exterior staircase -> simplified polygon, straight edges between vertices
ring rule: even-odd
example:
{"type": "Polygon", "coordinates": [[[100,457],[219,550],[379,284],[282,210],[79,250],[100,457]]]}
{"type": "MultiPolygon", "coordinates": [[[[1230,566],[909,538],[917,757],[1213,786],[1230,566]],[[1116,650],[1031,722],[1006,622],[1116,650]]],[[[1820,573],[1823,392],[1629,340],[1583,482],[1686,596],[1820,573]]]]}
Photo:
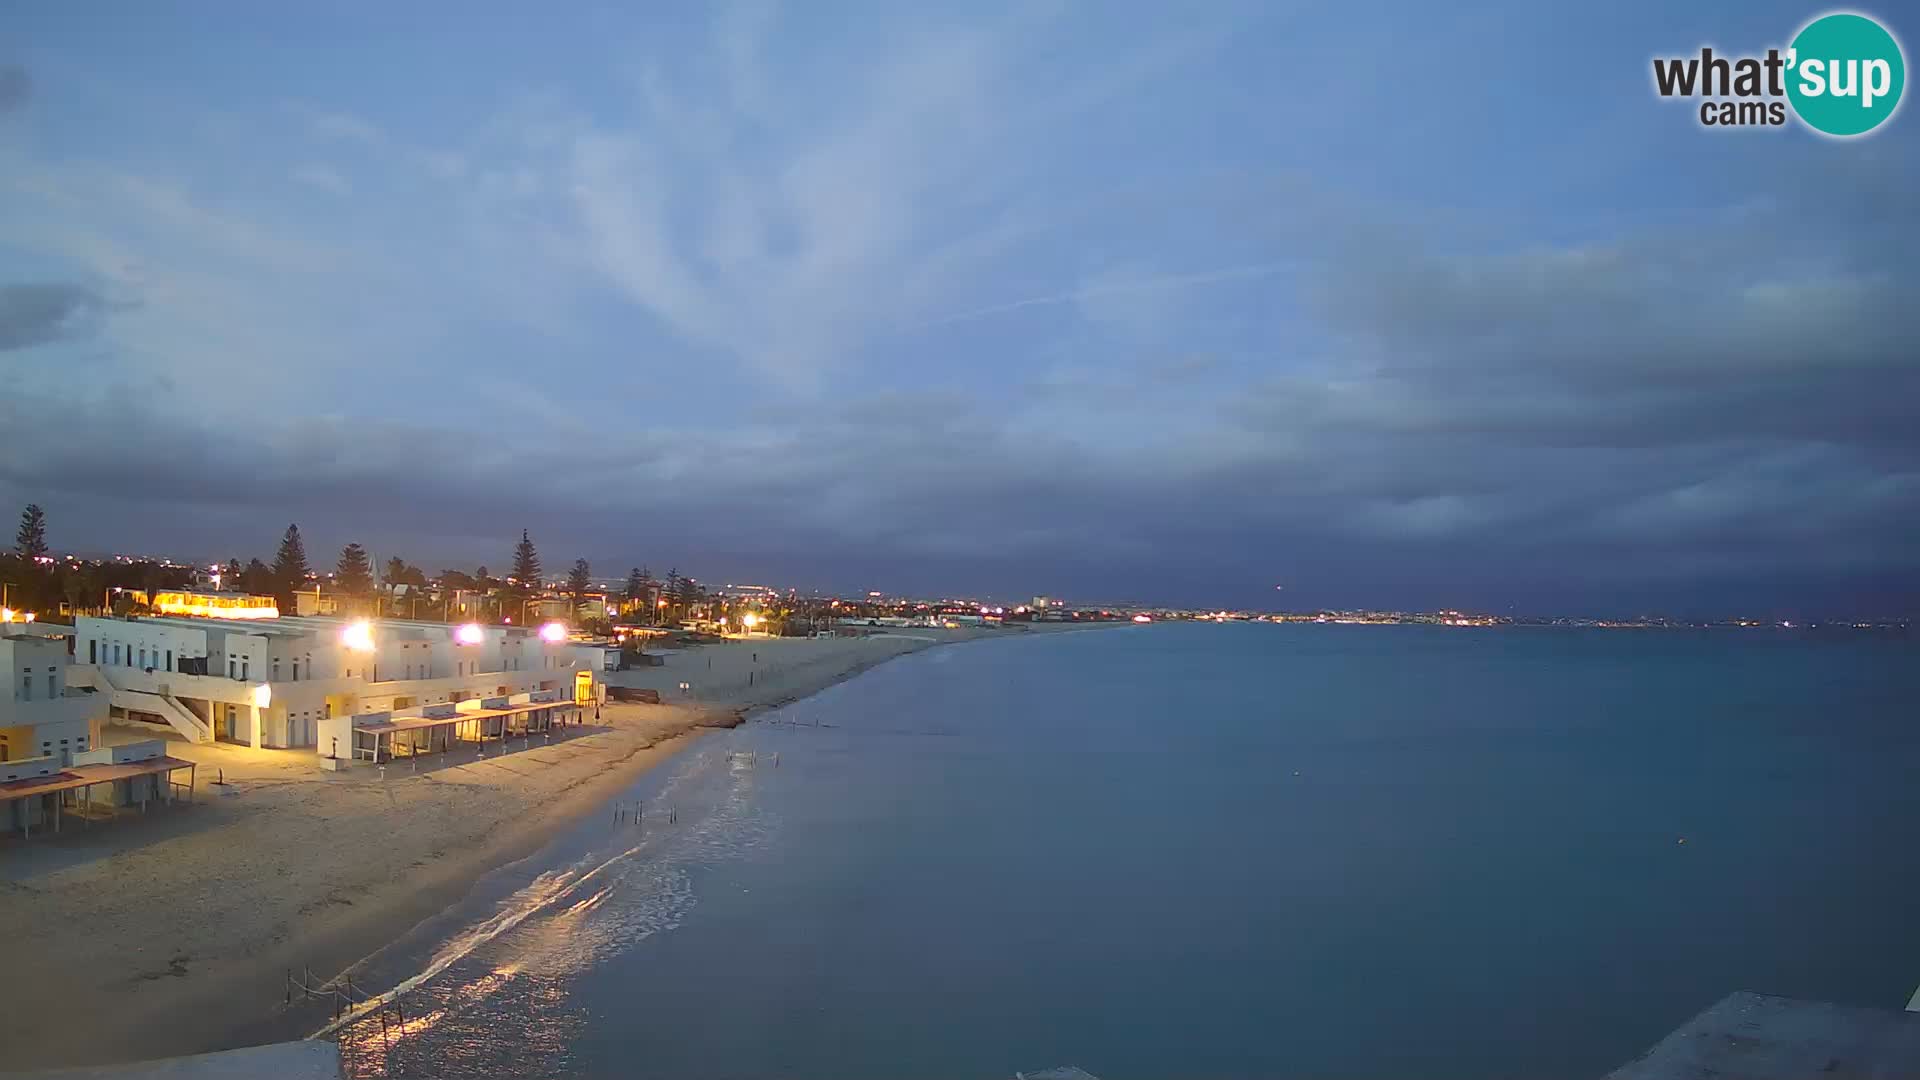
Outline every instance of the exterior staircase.
{"type": "Polygon", "coordinates": [[[158,717],[191,742],[202,743],[214,741],[213,729],[210,724],[169,694],[148,692],[125,689],[115,686],[102,668],[94,668],[98,689],[108,691],[110,705],[115,708],[152,715],[158,717]]]}

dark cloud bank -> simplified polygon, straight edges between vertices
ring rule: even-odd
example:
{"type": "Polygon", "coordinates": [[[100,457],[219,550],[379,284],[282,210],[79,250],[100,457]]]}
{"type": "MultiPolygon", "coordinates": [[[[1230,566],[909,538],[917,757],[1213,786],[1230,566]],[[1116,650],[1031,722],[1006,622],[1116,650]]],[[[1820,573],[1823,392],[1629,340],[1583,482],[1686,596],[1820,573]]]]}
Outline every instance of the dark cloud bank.
{"type": "MultiPolygon", "coordinates": [[[[558,432],[510,456],[476,458],[470,431],[428,414],[406,428],[286,416],[273,424],[207,427],[164,400],[103,392],[79,399],[0,399],[16,448],[0,468],[0,490],[52,506],[63,543],[154,547],[213,556],[266,554],[288,519],[301,521],[319,549],[353,539],[431,565],[501,564],[519,527],[532,526],[553,565],[582,554],[610,575],[639,560],[720,578],[815,585],[1283,606],[1468,606],[1528,612],[1862,615],[1911,613],[1920,597],[1920,318],[1914,205],[1865,169],[1820,178],[1844,197],[1780,202],[1749,217],[1559,248],[1517,246],[1462,254],[1417,231],[1383,230],[1354,213],[1290,214],[1275,236],[1315,264],[1300,303],[1327,340],[1324,362],[1300,364],[1276,341],[1273,362],[1248,379],[1195,368],[1185,392],[1204,401],[1204,422],[1175,450],[1130,449],[1124,429],[1091,441],[1022,428],[1006,420],[1005,402],[967,394],[850,400],[757,417],[754,447],[689,455],[670,433],[558,432]]],[[[0,347],[53,341],[99,308],[86,290],[46,284],[0,291],[0,347]]],[[[1150,405],[1166,380],[1116,369],[1104,393],[1150,405]]]]}

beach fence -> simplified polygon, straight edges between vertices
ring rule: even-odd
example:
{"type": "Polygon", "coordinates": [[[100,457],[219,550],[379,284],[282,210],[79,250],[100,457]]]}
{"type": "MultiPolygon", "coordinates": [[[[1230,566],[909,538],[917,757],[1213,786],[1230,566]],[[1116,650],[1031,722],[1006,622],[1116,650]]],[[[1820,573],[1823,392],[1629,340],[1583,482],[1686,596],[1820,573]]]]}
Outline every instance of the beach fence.
{"type": "MultiPolygon", "coordinates": [[[[344,1054],[350,1049],[361,1052],[378,1049],[391,1066],[391,1050],[406,1030],[409,995],[403,990],[384,999],[356,985],[348,973],[331,980],[319,980],[309,966],[298,970],[286,969],[283,998],[284,1006],[291,1009],[296,1001],[324,1003],[337,1030],[332,1031],[344,1054]]],[[[399,1070],[389,1067],[383,1075],[397,1075],[399,1070]]],[[[356,1075],[363,1075],[365,1070],[356,1070],[356,1075]]]]}

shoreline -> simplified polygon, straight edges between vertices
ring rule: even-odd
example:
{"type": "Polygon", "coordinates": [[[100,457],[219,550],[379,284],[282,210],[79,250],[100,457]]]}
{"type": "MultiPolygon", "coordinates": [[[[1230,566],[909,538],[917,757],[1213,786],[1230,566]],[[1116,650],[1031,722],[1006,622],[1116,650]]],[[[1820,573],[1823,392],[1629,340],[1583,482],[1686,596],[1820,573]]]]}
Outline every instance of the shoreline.
{"type": "Polygon", "coordinates": [[[312,968],[316,981],[351,974],[463,899],[484,879],[538,853],[555,835],[711,731],[793,703],[904,655],[963,641],[1007,639],[1005,631],[959,631],[837,639],[767,639],[676,650],[663,666],[607,674],[616,685],[658,685],[664,692],[699,675],[699,698],[652,705],[607,705],[605,719],[560,742],[471,762],[463,754],[435,756],[421,774],[381,778],[364,766],[323,779],[307,753],[210,747],[209,757],[247,762],[225,767],[240,795],[199,794],[200,805],[45,843],[0,847],[0,881],[0,915],[26,930],[12,950],[17,976],[0,984],[0,1009],[11,1017],[9,1068],[49,1068],[146,1059],[305,1037],[315,1028],[312,1011],[282,1007],[285,972],[312,968]],[[60,919],[62,893],[84,895],[80,920],[60,919]],[[330,846],[307,860],[287,849],[315,840],[330,846]],[[129,876],[159,885],[138,897],[126,896],[129,876]]]}

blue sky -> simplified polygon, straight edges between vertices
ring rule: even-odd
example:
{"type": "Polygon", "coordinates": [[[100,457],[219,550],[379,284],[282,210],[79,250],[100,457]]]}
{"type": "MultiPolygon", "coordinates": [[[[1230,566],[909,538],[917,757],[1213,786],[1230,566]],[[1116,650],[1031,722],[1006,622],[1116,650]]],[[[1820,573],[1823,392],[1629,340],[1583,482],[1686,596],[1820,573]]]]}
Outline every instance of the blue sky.
{"type": "Polygon", "coordinates": [[[1073,4],[570,5],[547,14],[492,4],[278,6],[190,4],[33,7],[14,14],[0,63],[0,359],[11,381],[0,494],[48,506],[56,545],[263,556],[290,519],[324,552],[353,539],[435,568],[503,563],[516,529],[530,527],[553,565],[584,555],[609,576],[639,561],[726,581],[1228,603],[1835,612],[1910,611],[1920,586],[1920,466],[1914,118],[1849,143],[1789,130],[1710,131],[1650,90],[1649,57],[1781,45],[1815,10],[1787,5],[1073,4]]]}

